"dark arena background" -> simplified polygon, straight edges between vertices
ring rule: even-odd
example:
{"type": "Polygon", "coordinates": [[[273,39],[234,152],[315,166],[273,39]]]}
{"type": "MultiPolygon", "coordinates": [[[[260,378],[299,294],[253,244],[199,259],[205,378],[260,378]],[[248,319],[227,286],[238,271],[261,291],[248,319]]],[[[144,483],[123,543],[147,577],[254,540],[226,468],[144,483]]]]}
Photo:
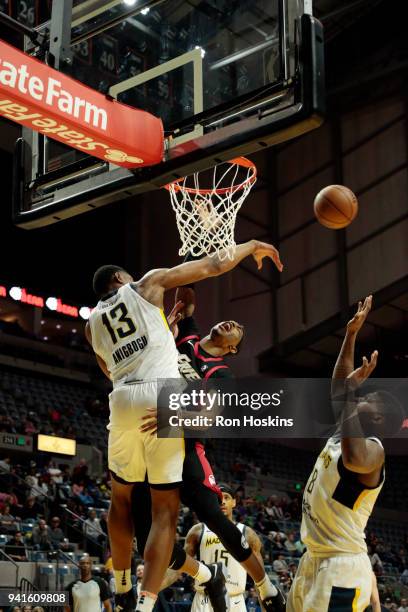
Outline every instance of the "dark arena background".
{"type": "MultiPolygon", "coordinates": [[[[312,13],[324,25],[326,85],[326,110],[323,125],[289,141],[247,154],[258,168],[258,181],[237,217],[236,242],[257,238],[277,246],[285,267],[281,276],[268,264],[259,272],[247,260],[227,276],[198,284],[196,317],[203,332],[219,321],[233,319],[245,325],[246,335],[241,351],[227,361],[237,376],[330,378],[346,326],[359,300],[372,293],[374,305],[357,345],[357,358],[380,351],[375,377],[408,379],[408,43],[404,3],[381,0],[314,0],[312,13]],[[330,184],[345,184],[358,196],[359,215],[347,229],[334,231],[321,227],[313,214],[313,201],[318,191],[330,184]]],[[[95,301],[92,289],[92,273],[102,264],[119,264],[139,278],[146,270],[178,264],[180,242],[167,191],[158,189],[117,197],[114,203],[66,220],[30,230],[16,225],[12,212],[14,142],[21,136],[21,127],[2,117],[0,121],[1,222],[0,266],[0,588],[20,588],[22,593],[61,590],[78,576],[80,558],[87,552],[93,561],[93,572],[110,582],[112,578],[106,519],[110,497],[110,478],[107,465],[108,382],[103,378],[84,336],[84,326],[95,301]]],[[[217,480],[230,484],[236,495],[235,519],[253,527],[263,540],[263,555],[268,574],[288,592],[304,547],[300,539],[302,492],[324,440],[210,440],[206,446],[217,480]]],[[[386,441],[386,482],[366,531],[369,553],[383,605],[387,610],[408,611],[408,435],[386,441]]],[[[49,17],[47,2],[0,0],[0,10],[31,27],[49,17]]],[[[185,577],[163,592],[158,605],[165,612],[189,610],[194,593],[191,579],[185,577]]],[[[124,49],[117,48],[112,56],[107,46],[98,56],[112,74],[124,70],[124,49]]],[[[181,507],[177,536],[181,543],[198,518],[187,508],[181,507]]],[[[0,38],[22,50],[22,35],[1,22],[0,38]]],[[[260,612],[260,605],[247,582],[247,611],[260,612]]],[[[407,384],[401,391],[408,433],[407,384]]],[[[213,2],[232,14],[238,2],[213,2]]],[[[0,610],[34,610],[34,606],[9,607],[0,605],[0,610]]],[[[252,78],[251,68],[240,73],[241,82],[252,78]]],[[[135,548],[135,568],[143,563],[135,548]]],[[[167,301],[167,313],[173,304],[173,294],[167,301]]],[[[179,11],[181,2],[167,1],[179,11]]],[[[106,88],[102,81],[91,86],[106,88]]]]}

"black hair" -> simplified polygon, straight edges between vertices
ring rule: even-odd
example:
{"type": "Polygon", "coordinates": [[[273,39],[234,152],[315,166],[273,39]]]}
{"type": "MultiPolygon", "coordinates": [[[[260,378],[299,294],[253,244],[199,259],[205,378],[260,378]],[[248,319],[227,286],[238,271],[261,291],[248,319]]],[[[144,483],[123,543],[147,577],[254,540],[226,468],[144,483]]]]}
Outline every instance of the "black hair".
{"type": "Polygon", "coordinates": [[[93,280],[93,289],[97,297],[100,298],[107,294],[109,290],[109,286],[115,273],[120,272],[127,272],[123,268],[115,265],[104,265],[97,269],[94,275],[93,280]]]}
{"type": "Polygon", "coordinates": [[[370,430],[369,435],[375,435],[380,438],[387,438],[395,436],[401,429],[405,418],[405,412],[403,407],[399,401],[394,395],[387,391],[381,390],[374,391],[360,398],[360,401],[363,400],[376,403],[378,407],[378,413],[382,414],[385,418],[384,423],[378,424],[370,423],[369,428],[370,430]]]}
{"type": "Polygon", "coordinates": [[[222,492],[223,492],[230,495],[234,500],[235,498],[235,494],[232,488],[228,485],[224,483],[219,483],[218,486],[221,491],[222,492]]]}

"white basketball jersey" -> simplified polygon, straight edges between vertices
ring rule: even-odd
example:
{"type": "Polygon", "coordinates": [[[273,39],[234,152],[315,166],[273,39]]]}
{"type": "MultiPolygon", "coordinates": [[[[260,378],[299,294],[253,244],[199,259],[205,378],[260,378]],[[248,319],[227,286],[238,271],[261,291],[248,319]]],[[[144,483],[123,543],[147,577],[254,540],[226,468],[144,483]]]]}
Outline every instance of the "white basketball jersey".
{"type": "Polygon", "coordinates": [[[92,313],[89,320],[92,338],[92,345],[95,353],[103,359],[110,373],[114,384],[122,383],[131,380],[154,380],[158,378],[179,378],[178,361],[178,352],[175,345],[174,339],[162,310],[145,300],[132,285],[126,284],[118,289],[116,293],[104,300],[99,301],[92,313]]]}
{"type": "MultiPolygon", "coordinates": [[[[230,555],[221,542],[216,534],[209,530],[207,526],[202,523],[202,531],[199,548],[199,556],[196,557],[204,563],[211,564],[221,562],[227,570],[228,578],[227,576],[226,585],[229,595],[233,596],[241,594],[245,591],[247,575],[246,571],[236,559],[230,555]]],[[[236,525],[243,535],[245,535],[245,525],[240,523],[236,525]]],[[[195,583],[195,589],[200,592],[205,589],[195,583]]]]}
{"type": "MultiPolygon", "coordinates": [[[[346,469],[343,464],[341,453],[341,440],[337,438],[330,438],[318,458],[304,490],[302,509],[303,513],[301,528],[301,538],[312,556],[329,556],[367,552],[364,530],[384,482],[384,468],[382,472],[379,485],[371,489],[359,482],[357,474],[346,469]]],[[[370,438],[381,444],[377,438],[370,438]]]]}

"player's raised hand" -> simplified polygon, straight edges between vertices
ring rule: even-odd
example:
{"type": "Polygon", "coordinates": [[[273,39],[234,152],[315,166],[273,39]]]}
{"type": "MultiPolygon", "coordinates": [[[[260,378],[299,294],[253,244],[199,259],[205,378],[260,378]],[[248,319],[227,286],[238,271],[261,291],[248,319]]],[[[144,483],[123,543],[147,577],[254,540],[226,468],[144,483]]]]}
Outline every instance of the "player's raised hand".
{"type": "Polygon", "coordinates": [[[262,242],[255,240],[255,248],[253,254],[253,256],[257,264],[258,270],[262,268],[264,258],[268,257],[272,260],[279,271],[282,272],[283,268],[283,265],[280,259],[279,252],[274,246],[267,243],[262,242]]]}
{"type": "Polygon", "coordinates": [[[175,339],[177,338],[179,332],[177,323],[181,320],[182,316],[182,311],[185,305],[181,300],[176,302],[173,308],[167,316],[167,320],[170,328],[175,339]]]}
{"type": "Polygon", "coordinates": [[[347,327],[348,332],[356,333],[360,330],[364,323],[371,309],[372,303],[372,295],[367,296],[363,302],[359,301],[357,311],[353,318],[348,322],[347,327]]]}
{"type": "Polygon", "coordinates": [[[147,408],[148,414],[142,418],[143,423],[139,428],[141,433],[150,433],[150,435],[157,435],[158,425],[157,408],[147,408]]]}
{"type": "Polygon", "coordinates": [[[362,385],[369,377],[374,370],[377,364],[378,355],[378,351],[376,349],[371,355],[369,362],[366,356],[363,357],[362,364],[359,368],[355,369],[352,373],[348,375],[346,380],[350,388],[355,389],[362,385]]]}

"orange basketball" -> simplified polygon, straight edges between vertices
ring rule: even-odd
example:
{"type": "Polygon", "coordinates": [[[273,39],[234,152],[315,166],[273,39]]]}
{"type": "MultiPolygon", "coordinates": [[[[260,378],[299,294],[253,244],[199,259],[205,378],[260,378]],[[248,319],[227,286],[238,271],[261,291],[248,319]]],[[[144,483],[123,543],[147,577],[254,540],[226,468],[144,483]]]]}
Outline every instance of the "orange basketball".
{"type": "Polygon", "coordinates": [[[349,225],[354,219],[358,212],[358,202],[354,193],[347,187],[340,185],[330,185],[321,190],[317,195],[314,201],[314,212],[317,219],[321,225],[331,229],[340,229],[349,225]]]}

